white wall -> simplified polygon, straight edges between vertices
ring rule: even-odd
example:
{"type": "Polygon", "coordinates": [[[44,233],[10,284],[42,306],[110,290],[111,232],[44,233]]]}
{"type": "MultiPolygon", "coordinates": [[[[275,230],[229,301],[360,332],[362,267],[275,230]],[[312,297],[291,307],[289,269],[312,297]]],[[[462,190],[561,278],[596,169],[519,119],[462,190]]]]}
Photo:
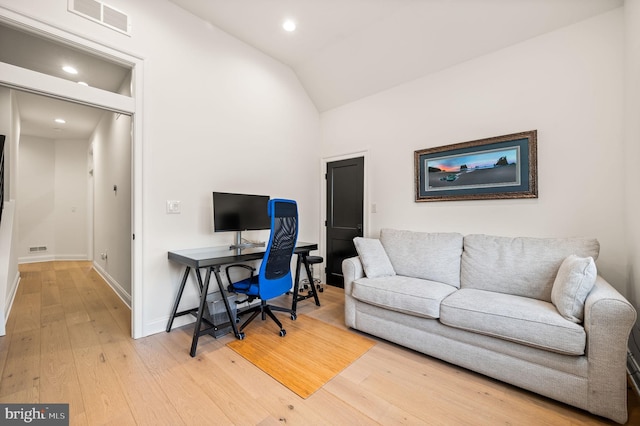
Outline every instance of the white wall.
{"type": "Polygon", "coordinates": [[[88,260],[87,231],[87,179],[86,160],[87,140],[55,140],[23,135],[21,136],[18,181],[19,202],[17,206],[17,220],[19,232],[19,245],[18,254],[20,262],[29,262],[53,260],[88,260]],[[29,247],[47,247],[47,251],[30,252],[29,247]]]}
{"type": "Polygon", "coordinates": [[[15,216],[16,206],[15,200],[10,198],[16,193],[11,188],[15,173],[16,167],[12,160],[17,154],[18,135],[20,130],[19,117],[14,97],[9,89],[0,86],[0,134],[6,135],[4,148],[5,162],[5,199],[0,226],[0,337],[6,334],[6,323],[19,281],[19,275],[17,259],[18,248],[15,216]]]}
{"type": "Polygon", "coordinates": [[[511,236],[585,236],[598,238],[602,246],[598,263],[601,273],[623,292],[626,284],[625,253],[623,147],[622,143],[623,55],[623,11],[617,10],[524,42],[322,114],[322,157],[328,157],[356,151],[369,150],[369,201],[377,205],[377,213],[368,214],[370,235],[375,237],[383,227],[429,231],[456,231],[464,234],[481,233],[511,236]],[[414,203],[414,150],[538,129],[538,176],[539,198],[528,200],[494,200],[414,203]]]}
{"type": "MultiPolygon", "coordinates": [[[[133,195],[142,199],[142,229],[135,229],[136,239],[142,238],[142,281],[134,284],[142,286],[143,308],[142,334],[146,335],[164,330],[183,269],[167,260],[167,250],[231,243],[233,235],[212,235],[211,191],[241,191],[297,199],[299,206],[301,225],[299,239],[317,242],[319,225],[319,115],[291,69],[164,0],[112,0],[108,3],[131,15],[133,26],[131,37],[106,29],[67,11],[67,0],[32,0],[28,2],[0,0],[1,5],[87,38],[144,59],[143,141],[142,193],[133,195]],[[165,207],[166,200],[181,200],[182,214],[166,215],[165,207]]],[[[190,283],[184,304],[195,306],[195,287],[190,283]]]]}
{"type": "Polygon", "coordinates": [[[93,204],[94,219],[93,223],[94,235],[93,245],[94,265],[127,304],[131,304],[131,168],[131,117],[110,112],[105,112],[91,139],[93,155],[94,206],[93,204]]]}
{"type": "MultiPolygon", "coordinates": [[[[167,262],[167,250],[228,244],[233,241],[233,234],[214,235],[212,231],[212,191],[246,192],[298,200],[301,225],[299,240],[318,241],[319,115],[292,71],[287,67],[187,15],[174,11],[171,17],[158,16],[152,25],[146,28],[164,41],[162,53],[145,61],[145,114],[153,118],[146,135],[150,147],[145,153],[144,227],[145,310],[147,331],[160,331],[164,328],[183,269],[167,262]],[[182,214],[166,215],[165,206],[167,200],[181,200],[182,214]],[[175,78],[176,63],[186,66],[184,80],[175,78]],[[166,34],[175,24],[181,28],[177,33],[166,34]]],[[[184,307],[196,305],[194,286],[188,284],[184,307]]]]}
{"type": "Polygon", "coordinates": [[[88,259],[87,235],[88,231],[87,210],[87,182],[88,178],[86,166],[86,158],[87,140],[55,140],[55,168],[54,172],[55,190],[54,217],[55,226],[54,235],[56,254],[57,258],[72,260],[77,259],[88,259]]]}
{"type": "MultiPolygon", "coordinates": [[[[625,116],[624,136],[625,193],[626,209],[625,225],[628,256],[628,282],[626,295],[638,310],[640,306],[640,222],[637,217],[640,210],[640,200],[637,185],[640,180],[640,170],[638,166],[640,159],[640,2],[634,1],[626,1],[624,6],[625,18],[625,116]]],[[[637,361],[640,360],[640,328],[637,324],[633,331],[634,337],[631,341],[630,347],[637,361]]]]}
{"type": "Polygon", "coordinates": [[[55,223],[54,219],[55,205],[55,144],[54,140],[21,135],[18,181],[18,195],[19,203],[17,211],[17,221],[19,233],[19,262],[46,260],[51,260],[50,256],[55,252],[55,223]],[[29,247],[38,247],[43,245],[48,248],[47,252],[39,252],[30,253],[29,247]]]}

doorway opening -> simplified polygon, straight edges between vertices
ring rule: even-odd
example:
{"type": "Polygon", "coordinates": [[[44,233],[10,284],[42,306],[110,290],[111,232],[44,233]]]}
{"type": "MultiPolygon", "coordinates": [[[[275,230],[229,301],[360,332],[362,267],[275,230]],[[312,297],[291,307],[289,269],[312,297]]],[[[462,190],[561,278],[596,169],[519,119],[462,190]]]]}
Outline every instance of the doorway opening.
{"type": "MultiPolygon", "coordinates": [[[[70,48],[96,59],[118,64],[130,70],[129,92],[125,94],[118,90],[114,91],[97,90],[92,87],[82,87],[49,73],[37,72],[31,68],[9,63],[0,57],[0,86],[41,95],[74,103],[103,109],[117,115],[130,117],[131,122],[129,126],[130,142],[129,150],[131,161],[127,164],[130,174],[129,185],[112,183],[110,187],[117,186],[123,198],[124,185],[130,187],[130,211],[126,222],[130,227],[128,242],[130,249],[130,280],[131,332],[133,338],[143,337],[142,302],[142,260],[139,254],[142,253],[142,160],[142,107],[143,67],[144,63],[142,59],[89,40],[37,20],[3,9],[0,24],[12,27],[65,48],[70,48]]],[[[8,138],[12,146],[8,148],[17,150],[17,140],[8,138]]],[[[17,173],[15,165],[9,172],[11,178],[17,173]]]]}
{"type": "Polygon", "coordinates": [[[20,127],[18,150],[17,211],[18,241],[18,263],[26,263],[57,260],[92,260],[94,267],[122,300],[131,308],[131,116],[89,107],[40,95],[14,91],[20,127]],[[63,117],[66,123],[54,123],[54,117],[63,117]]]}

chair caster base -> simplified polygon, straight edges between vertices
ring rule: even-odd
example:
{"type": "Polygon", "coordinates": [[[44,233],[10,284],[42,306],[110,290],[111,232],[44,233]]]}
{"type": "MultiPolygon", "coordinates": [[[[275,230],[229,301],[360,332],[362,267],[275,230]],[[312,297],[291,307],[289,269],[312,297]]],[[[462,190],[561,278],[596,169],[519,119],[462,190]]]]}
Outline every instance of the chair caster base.
{"type": "Polygon", "coordinates": [[[286,331],[285,329],[281,329],[279,333],[280,337],[284,337],[286,335],[286,331]]]}

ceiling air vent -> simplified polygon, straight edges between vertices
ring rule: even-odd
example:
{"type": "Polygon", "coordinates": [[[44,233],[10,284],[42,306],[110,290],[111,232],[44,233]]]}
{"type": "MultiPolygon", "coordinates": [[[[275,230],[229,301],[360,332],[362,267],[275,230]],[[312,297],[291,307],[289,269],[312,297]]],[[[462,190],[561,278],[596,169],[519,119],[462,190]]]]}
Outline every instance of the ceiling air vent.
{"type": "Polygon", "coordinates": [[[130,35],[130,20],[128,15],[121,11],[111,6],[99,1],[93,0],[68,0],[68,10],[83,17],[125,34],[130,35]]]}

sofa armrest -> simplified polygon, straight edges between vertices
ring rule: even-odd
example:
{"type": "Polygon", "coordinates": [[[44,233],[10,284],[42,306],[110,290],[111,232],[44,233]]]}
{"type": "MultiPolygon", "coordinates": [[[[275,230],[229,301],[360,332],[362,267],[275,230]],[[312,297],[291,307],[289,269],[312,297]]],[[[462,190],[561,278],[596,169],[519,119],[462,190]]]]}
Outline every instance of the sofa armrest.
{"type": "Polygon", "coordinates": [[[598,276],[594,287],[585,302],[584,325],[587,336],[587,347],[589,390],[588,395],[591,411],[623,423],[627,420],[626,370],[627,348],[630,331],[635,323],[637,314],[633,306],[614,288],[602,277],[598,276]]]}
{"type": "Polygon", "coordinates": [[[365,276],[364,269],[358,256],[349,258],[343,260],[342,265],[342,269],[344,284],[345,306],[345,324],[349,327],[356,328],[356,318],[355,299],[351,296],[352,292],[352,286],[354,281],[365,276]]]}

